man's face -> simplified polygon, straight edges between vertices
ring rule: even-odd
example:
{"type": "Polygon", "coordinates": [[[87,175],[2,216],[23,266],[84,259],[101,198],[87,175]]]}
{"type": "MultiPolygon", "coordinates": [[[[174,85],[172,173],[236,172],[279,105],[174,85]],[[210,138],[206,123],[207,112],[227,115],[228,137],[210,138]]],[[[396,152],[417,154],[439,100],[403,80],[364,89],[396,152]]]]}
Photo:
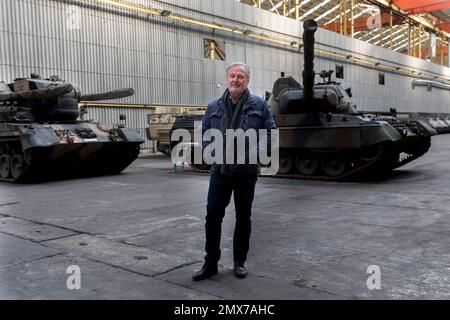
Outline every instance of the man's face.
{"type": "Polygon", "coordinates": [[[231,67],[228,71],[227,78],[227,86],[231,96],[235,97],[239,97],[246,89],[248,85],[249,81],[248,77],[243,67],[238,65],[236,65],[231,67]]]}

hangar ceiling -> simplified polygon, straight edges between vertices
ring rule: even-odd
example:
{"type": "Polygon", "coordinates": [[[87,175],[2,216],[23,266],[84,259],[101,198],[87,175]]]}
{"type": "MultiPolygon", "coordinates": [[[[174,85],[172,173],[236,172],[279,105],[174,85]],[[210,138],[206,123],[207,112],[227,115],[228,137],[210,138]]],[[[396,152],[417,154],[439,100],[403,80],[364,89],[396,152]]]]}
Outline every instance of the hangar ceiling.
{"type": "Polygon", "coordinates": [[[450,1],[436,0],[234,0],[239,2],[266,10],[276,14],[299,20],[314,19],[320,27],[326,29],[389,49],[402,53],[407,54],[439,64],[445,65],[447,60],[450,34],[450,1]]]}

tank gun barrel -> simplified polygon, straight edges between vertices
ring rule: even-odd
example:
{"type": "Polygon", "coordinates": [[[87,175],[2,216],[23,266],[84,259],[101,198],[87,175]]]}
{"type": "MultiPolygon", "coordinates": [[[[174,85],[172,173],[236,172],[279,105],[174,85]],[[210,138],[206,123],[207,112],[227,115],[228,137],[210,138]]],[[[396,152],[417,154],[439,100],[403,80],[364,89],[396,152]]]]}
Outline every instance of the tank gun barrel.
{"type": "Polygon", "coordinates": [[[125,98],[134,94],[134,90],[131,88],[124,88],[122,89],[118,89],[106,92],[100,93],[82,95],[80,98],[80,101],[97,101],[115,99],[125,98]]]}
{"type": "Polygon", "coordinates": [[[47,99],[51,99],[59,97],[64,95],[70,92],[75,88],[70,84],[65,84],[40,90],[29,90],[17,92],[12,92],[0,93],[0,102],[4,102],[12,100],[28,100],[47,99]]]}
{"type": "Polygon", "coordinates": [[[314,66],[314,44],[315,40],[314,35],[317,29],[317,23],[313,20],[306,20],[303,24],[303,36],[304,58],[304,69],[302,73],[303,81],[303,86],[305,101],[308,106],[312,102],[313,94],[314,79],[315,75],[314,66]]]}

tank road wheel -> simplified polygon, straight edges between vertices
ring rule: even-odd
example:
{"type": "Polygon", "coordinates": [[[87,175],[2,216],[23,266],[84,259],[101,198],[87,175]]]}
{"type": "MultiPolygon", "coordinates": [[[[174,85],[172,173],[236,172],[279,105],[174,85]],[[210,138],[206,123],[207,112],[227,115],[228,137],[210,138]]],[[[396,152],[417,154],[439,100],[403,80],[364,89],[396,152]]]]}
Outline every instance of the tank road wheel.
{"type": "Polygon", "coordinates": [[[304,154],[300,153],[298,153],[296,157],[296,159],[295,163],[297,170],[302,174],[307,175],[311,175],[316,171],[319,162],[317,157],[313,154],[309,153],[304,154]]]}
{"type": "Polygon", "coordinates": [[[279,157],[279,168],[278,173],[283,174],[287,173],[292,169],[294,162],[294,158],[291,152],[290,152],[286,150],[280,150],[279,157]]]}
{"type": "Polygon", "coordinates": [[[19,178],[23,172],[25,168],[25,160],[23,156],[21,155],[14,155],[11,159],[10,164],[12,177],[15,179],[19,178]]]}
{"type": "Polygon", "coordinates": [[[377,146],[368,146],[361,148],[361,149],[359,153],[359,159],[365,162],[369,162],[375,160],[379,155],[379,147],[377,146]]]}
{"type": "Polygon", "coordinates": [[[326,174],[331,177],[336,177],[340,175],[344,172],[346,164],[346,162],[344,156],[340,154],[336,154],[334,155],[330,155],[330,157],[323,158],[321,161],[321,167],[322,169],[325,173],[326,174]]]}
{"type": "Polygon", "coordinates": [[[0,156],[0,177],[5,179],[10,177],[11,170],[10,169],[10,165],[11,157],[8,155],[5,154],[0,156]]]}

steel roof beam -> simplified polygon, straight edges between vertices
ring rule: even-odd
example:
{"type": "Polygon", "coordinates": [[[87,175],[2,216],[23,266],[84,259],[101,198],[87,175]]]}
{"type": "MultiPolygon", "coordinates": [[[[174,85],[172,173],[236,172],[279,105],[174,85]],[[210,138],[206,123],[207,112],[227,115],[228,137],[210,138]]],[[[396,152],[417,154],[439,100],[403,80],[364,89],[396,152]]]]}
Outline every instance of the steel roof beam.
{"type": "Polygon", "coordinates": [[[444,0],[393,0],[392,2],[407,13],[410,14],[418,14],[435,11],[450,8],[450,1],[444,0]]]}
{"type": "Polygon", "coordinates": [[[444,31],[450,33],[450,22],[446,23],[444,23],[439,25],[439,28],[444,31]]]}
{"type": "MultiPolygon", "coordinates": [[[[369,26],[367,24],[367,17],[364,17],[360,18],[354,19],[354,29],[355,31],[359,31],[370,30],[369,26]]],[[[381,16],[381,24],[383,27],[391,25],[390,24],[390,14],[388,13],[382,13],[381,16]]],[[[333,24],[328,24],[324,26],[321,27],[324,29],[331,30],[333,31],[338,29],[339,25],[339,23],[331,23],[333,24]]],[[[394,17],[393,21],[393,25],[397,25],[403,23],[402,19],[398,17],[394,17]]],[[[349,29],[352,27],[348,28],[349,29]]]]}

